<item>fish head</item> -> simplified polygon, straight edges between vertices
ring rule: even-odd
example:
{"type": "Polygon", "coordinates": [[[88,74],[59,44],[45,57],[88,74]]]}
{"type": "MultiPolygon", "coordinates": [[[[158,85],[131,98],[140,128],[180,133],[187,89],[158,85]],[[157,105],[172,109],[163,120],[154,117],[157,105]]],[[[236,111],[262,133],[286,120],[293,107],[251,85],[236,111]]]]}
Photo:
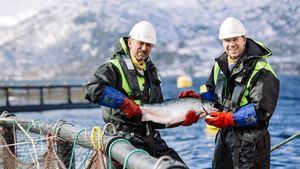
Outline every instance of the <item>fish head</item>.
{"type": "Polygon", "coordinates": [[[203,107],[203,111],[204,111],[206,115],[209,115],[210,113],[220,111],[218,109],[213,107],[212,105],[208,104],[203,104],[202,109],[203,107]]]}

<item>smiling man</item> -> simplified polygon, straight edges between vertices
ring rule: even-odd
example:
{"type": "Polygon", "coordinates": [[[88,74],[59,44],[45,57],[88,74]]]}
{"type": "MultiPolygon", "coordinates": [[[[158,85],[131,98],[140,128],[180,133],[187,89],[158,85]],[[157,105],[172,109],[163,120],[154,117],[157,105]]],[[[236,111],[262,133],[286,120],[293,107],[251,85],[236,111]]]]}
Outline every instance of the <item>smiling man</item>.
{"type": "Polygon", "coordinates": [[[216,138],[216,145],[213,163],[213,169],[266,169],[270,168],[270,136],[268,130],[268,125],[277,103],[279,92],[279,81],[268,61],[267,58],[271,56],[271,51],[261,43],[246,37],[246,30],[243,24],[237,19],[233,17],[228,17],[220,26],[219,38],[223,45],[225,51],[221,56],[217,58],[208,80],[205,85],[202,85],[200,89],[200,95],[191,90],[185,91],[179,94],[179,97],[200,97],[204,99],[215,101],[215,107],[220,110],[217,112],[212,112],[205,120],[207,124],[220,128],[216,138]]]}
{"type": "MultiPolygon", "coordinates": [[[[128,36],[120,38],[115,47],[115,50],[111,60],[100,66],[92,76],[86,85],[86,99],[97,104],[101,105],[103,118],[106,123],[114,123],[119,134],[130,141],[135,147],[143,149],[148,152],[151,156],[158,158],[166,155],[183,163],[183,161],[175,150],[169,147],[161,137],[158,129],[166,128],[165,124],[160,124],[152,122],[145,122],[141,120],[142,113],[139,105],[147,104],[163,102],[163,95],[161,89],[161,83],[158,71],[150,58],[151,51],[156,43],[156,32],[152,24],[147,21],[141,21],[133,26],[128,36]]],[[[185,120],[181,125],[188,126],[196,122],[200,118],[196,114],[188,113],[185,120]]],[[[115,165],[116,168],[122,168],[122,166],[115,165]]]]}
{"type": "Polygon", "coordinates": [[[263,168],[265,169],[270,168],[270,136],[267,129],[269,122],[277,103],[279,92],[279,81],[268,61],[267,58],[271,56],[271,51],[261,43],[246,37],[246,30],[243,24],[237,19],[233,17],[228,17],[220,26],[219,38],[223,45],[225,52],[217,59],[210,76],[205,85],[202,96],[213,96],[218,106],[219,112],[212,113],[210,117],[205,119],[208,124],[220,128],[216,138],[216,146],[213,163],[213,169],[219,169],[248,168],[254,169],[263,168]]]}

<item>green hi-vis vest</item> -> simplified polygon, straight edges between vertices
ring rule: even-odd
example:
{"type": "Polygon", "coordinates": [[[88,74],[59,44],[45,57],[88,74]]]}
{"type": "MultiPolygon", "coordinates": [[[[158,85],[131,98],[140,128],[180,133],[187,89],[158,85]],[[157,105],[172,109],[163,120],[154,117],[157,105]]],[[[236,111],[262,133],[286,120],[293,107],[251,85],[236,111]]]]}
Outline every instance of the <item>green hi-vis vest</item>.
{"type": "Polygon", "coordinates": [[[141,97],[140,99],[141,91],[145,90],[144,89],[144,85],[145,81],[144,77],[136,75],[134,76],[132,76],[132,73],[126,72],[131,75],[131,79],[127,79],[124,70],[130,70],[134,71],[134,67],[130,59],[129,58],[125,58],[123,59],[126,65],[122,65],[124,66],[128,67],[127,68],[123,70],[123,69],[120,62],[121,59],[117,59],[119,58],[108,61],[109,62],[110,62],[116,66],[121,74],[122,78],[122,87],[126,92],[128,96],[133,98],[135,102],[136,103],[140,105],[141,103],[141,97]],[[139,97],[132,96],[135,90],[135,93],[138,93],[139,97]],[[135,84],[137,80],[137,83],[138,84],[130,86],[130,81],[134,81],[135,82],[131,82],[131,84],[135,84]]]}
{"type": "MultiPolygon", "coordinates": [[[[248,100],[247,100],[246,96],[248,96],[250,90],[250,86],[252,79],[261,69],[265,69],[271,72],[277,77],[275,73],[269,63],[268,63],[265,58],[269,55],[266,55],[261,58],[257,59],[255,64],[254,69],[252,69],[250,77],[248,75],[248,79],[245,83],[241,83],[243,78],[246,78],[244,77],[240,77],[238,76],[235,80],[235,84],[231,98],[230,103],[228,103],[228,100],[224,100],[223,95],[226,91],[223,90],[227,88],[227,79],[223,73],[221,71],[218,62],[215,63],[213,73],[214,71],[214,81],[215,87],[216,85],[215,91],[218,97],[220,103],[229,109],[233,109],[233,110],[244,105],[248,104],[248,100]]],[[[232,69],[233,74],[239,67],[232,69]]]]}

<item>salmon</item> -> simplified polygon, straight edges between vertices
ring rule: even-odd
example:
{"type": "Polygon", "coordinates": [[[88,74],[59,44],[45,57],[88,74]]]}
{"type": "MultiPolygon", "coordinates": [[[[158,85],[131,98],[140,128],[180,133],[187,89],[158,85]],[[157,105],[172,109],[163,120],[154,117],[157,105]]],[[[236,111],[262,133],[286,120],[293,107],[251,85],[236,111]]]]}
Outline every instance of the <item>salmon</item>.
{"type": "Polygon", "coordinates": [[[219,110],[213,107],[213,103],[214,102],[201,100],[200,98],[178,98],[176,99],[170,99],[165,101],[161,103],[151,104],[146,104],[141,106],[142,114],[142,121],[150,121],[162,124],[166,124],[166,126],[171,126],[183,122],[188,111],[193,110],[198,114],[199,114],[201,119],[212,112],[218,111],[219,110]]]}

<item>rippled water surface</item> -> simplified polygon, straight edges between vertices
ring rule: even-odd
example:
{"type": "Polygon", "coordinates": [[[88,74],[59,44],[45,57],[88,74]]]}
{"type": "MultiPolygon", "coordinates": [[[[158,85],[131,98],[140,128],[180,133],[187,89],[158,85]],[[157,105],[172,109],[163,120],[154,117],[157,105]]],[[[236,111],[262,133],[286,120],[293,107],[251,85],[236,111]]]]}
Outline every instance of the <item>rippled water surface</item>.
{"type": "MultiPolygon", "coordinates": [[[[200,122],[190,127],[179,127],[171,129],[167,129],[161,130],[163,137],[171,147],[173,147],[180,155],[191,169],[211,168],[211,164],[214,148],[215,131],[207,129],[202,119],[200,122]]],[[[300,92],[299,88],[300,84],[300,77],[280,77],[281,83],[280,99],[269,126],[269,130],[271,135],[272,146],[277,144],[286,139],[295,133],[300,131],[300,92]]],[[[38,112],[26,113],[18,113],[17,116],[29,119],[38,119],[50,121],[55,121],[59,119],[63,119],[72,123],[79,128],[91,128],[97,125],[103,126],[103,122],[101,118],[101,112],[97,109],[77,109],[73,110],[56,110],[37,113],[38,112]]],[[[279,148],[271,153],[271,168],[287,168],[291,169],[296,168],[300,168],[300,137],[279,148]]],[[[163,91],[165,95],[165,98],[174,98],[180,90],[176,88],[176,78],[165,78],[163,81],[163,91]]],[[[201,83],[204,83],[205,78],[194,79],[194,90],[198,90],[201,83]]]]}

